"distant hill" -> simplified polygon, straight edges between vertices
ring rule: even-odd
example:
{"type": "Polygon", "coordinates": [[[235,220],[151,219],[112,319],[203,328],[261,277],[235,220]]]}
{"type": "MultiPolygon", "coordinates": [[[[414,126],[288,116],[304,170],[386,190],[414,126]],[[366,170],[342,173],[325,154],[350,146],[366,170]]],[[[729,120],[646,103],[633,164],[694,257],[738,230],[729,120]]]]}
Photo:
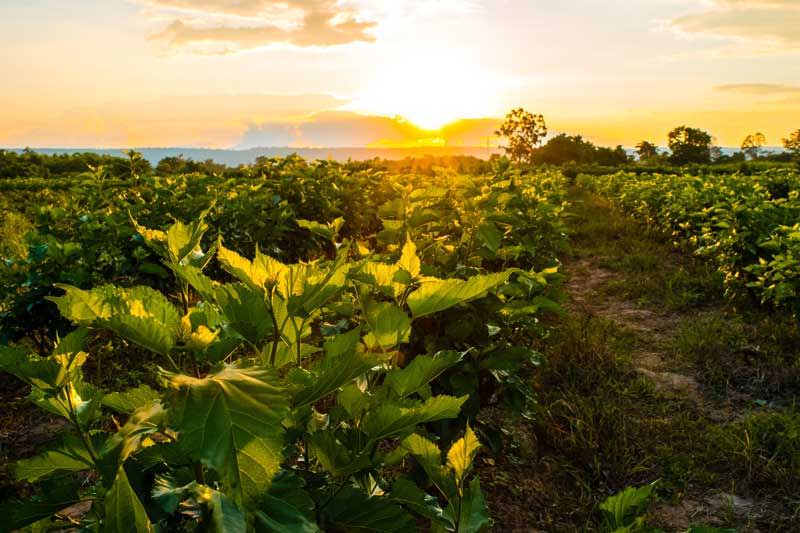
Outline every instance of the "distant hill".
{"type": "MultiPolygon", "coordinates": [[[[467,155],[487,159],[494,153],[499,153],[498,148],[476,147],[431,147],[397,148],[340,147],[332,148],[260,147],[240,150],[232,149],[183,148],[135,148],[153,165],[157,164],[162,158],[179,156],[196,161],[204,161],[210,159],[218,163],[233,166],[253,163],[259,156],[274,157],[281,157],[293,154],[297,154],[309,160],[328,159],[339,161],[354,160],[364,160],[376,158],[394,160],[428,155],[439,156],[467,155]]],[[[123,156],[124,149],[54,148],[33,148],[34,152],[50,155],[86,152],[102,155],[123,156]]],[[[21,152],[22,148],[11,151],[21,152]]]]}

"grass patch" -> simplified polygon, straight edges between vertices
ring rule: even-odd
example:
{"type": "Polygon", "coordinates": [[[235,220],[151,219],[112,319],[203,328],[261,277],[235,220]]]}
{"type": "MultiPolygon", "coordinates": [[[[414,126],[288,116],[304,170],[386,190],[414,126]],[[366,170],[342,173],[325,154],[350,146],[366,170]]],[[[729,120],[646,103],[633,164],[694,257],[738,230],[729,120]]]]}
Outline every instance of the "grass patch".
{"type": "Polygon", "coordinates": [[[681,323],[674,344],[674,351],[697,368],[708,390],[722,396],[736,390],[751,395],[757,400],[793,400],[800,388],[800,332],[796,321],[791,317],[755,311],[744,317],[720,312],[711,313],[705,316],[688,318],[681,323]]]}
{"type": "Polygon", "coordinates": [[[609,283],[601,289],[604,293],[637,302],[643,306],[679,310],[722,301],[723,287],[721,275],[712,267],[701,261],[680,252],[665,235],[639,223],[627,216],[613,210],[605,200],[584,191],[576,190],[570,223],[574,255],[594,258],[599,266],[625,274],[625,280],[609,283]]]}

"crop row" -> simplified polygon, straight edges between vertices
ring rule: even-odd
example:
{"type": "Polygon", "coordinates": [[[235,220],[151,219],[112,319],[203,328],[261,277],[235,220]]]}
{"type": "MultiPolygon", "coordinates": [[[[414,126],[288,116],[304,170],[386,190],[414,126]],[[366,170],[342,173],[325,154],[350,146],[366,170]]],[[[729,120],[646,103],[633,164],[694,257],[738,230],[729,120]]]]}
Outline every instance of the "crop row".
{"type": "Polygon", "coordinates": [[[30,385],[30,402],[69,423],[69,429],[38,455],[15,464],[17,480],[34,484],[33,496],[0,504],[3,529],[57,525],[67,520],[86,529],[109,531],[207,530],[214,531],[414,531],[422,522],[435,531],[478,531],[490,525],[489,510],[471,466],[481,440],[494,433],[474,420],[480,406],[499,401],[524,416],[534,395],[523,375],[540,356],[528,346],[541,331],[538,312],[555,305],[545,296],[564,238],[565,180],[558,174],[529,174],[501,165],[492,175],[468,176],[442,172],[433,177],[389,175],[325,163],[276,160],[277,173],[217,184],[212,176],[177,176],[165,182],[149,177],[128,188],[108,188],[98,176],[94,187],[48,192],[19,216],[41,215],[27,235],[28,254],[5,262],[11,275],[29,276],[5,296],[13,312],[16,298],[38,282],[43,286],[37,306],[52,306],[67,324],[34,338],[28,325],[18,322],[15,340],[0,350],[0,368],[30,385]],[[98,369],[100,356],[157,364],[154,379],[123,390],[110,390],[83,371],[87,363],[98,369]],[[30,265],[73,242],[63,266],[82,261],[88,274],[77,282],[30,277],[30,265]],[[130,269],[110,274],[88,256],[111,246],[130,269]],[[98,227],[87,242],[83,233],[89,220],[98,227]],[[277,210],[283,227],[271,227],[277,210]]]}
{"type": "Polygon", "coordinates": [[[579,176],[580,184],[606,197],[635,218],[669,233],[678,244],[691,246],[697,253],[713,262],[724,276],[726,288],[730,295],[751,291],[765,303],[787,308],[796,313],[800,312],[800,176],[793,170],[773,170],[751,175],[732,174],[714,175],[633,174],[624,172],[600,176],[579,176]]]}

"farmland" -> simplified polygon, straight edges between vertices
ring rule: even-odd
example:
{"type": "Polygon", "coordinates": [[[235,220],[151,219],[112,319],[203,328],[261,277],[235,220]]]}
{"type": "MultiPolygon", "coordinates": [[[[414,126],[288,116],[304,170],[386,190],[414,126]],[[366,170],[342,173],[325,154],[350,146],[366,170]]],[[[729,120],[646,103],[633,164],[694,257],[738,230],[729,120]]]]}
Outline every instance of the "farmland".
{"type": "Polygon", "coordinates": [[[760,530],[782,529],[793,523],[800,421],[792,406],[800,379],[797,369],[798,173],[787,165],[747,175],[738,173],[569,172],[495,160],[421,165],[411,173],[373,163],[308,162],[298,157],[265,159],[235,172],[156,173],[139,169],[134,154],[88,171],[0,179],[3,211],[0,369],[2,373],[2,529],[173,530],[254,531],[478,531],[488,529],[689,530],[692,524],[760,530]]]}

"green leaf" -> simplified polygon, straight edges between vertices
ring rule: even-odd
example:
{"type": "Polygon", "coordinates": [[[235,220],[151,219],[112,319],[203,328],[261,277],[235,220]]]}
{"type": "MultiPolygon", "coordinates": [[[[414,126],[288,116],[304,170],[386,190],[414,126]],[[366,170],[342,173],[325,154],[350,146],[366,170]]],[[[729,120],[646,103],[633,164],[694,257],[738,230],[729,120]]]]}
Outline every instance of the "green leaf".
{"type": "Polygon", "coordinates": [[[454,279],[428,281],[421,284],[420,288],[409,295],[407,302],[414,318],[417,318],[442,311],[454,306],[482,296],[488,291],[506,282],[514,270],[509,270],[501,273],[474,276],[466,280],[454,279]]]}
{"type": "Polygon", "coordinates": [[[226,284],[215,287],[215,298],[222,313],[228,321],[231,328],[252,344],[257,345],[273,331],[272,316],[262,294],[240,284],[226,284]]]}
{"type": "Polygon", "coordinates": [[[215,300],[215,289],[216,283],[208,277],[198,268],[191,265],[169,264],[168,265],[179,279],[182,280],[190,286],[207,301],[212,302],[215,300]]]}
{"type": "Polygon", "coordinates": [[[297,408],[312,404],[330,394],[386,360],[387,356],[359,351],[357,348],[360,335],[360,327],[346,333],[338,335],[325,344],[326,355],[318,365],[312,369],[316,377],[312,385],[295,393],[292,399],[292,405],[297,408]]]}
{"type": "Polygon", "coordinates": [[[105,499],[105,518],[103,531],[112,533],[151,532],[153,529],[145,509],[129,482],[124,468],[120,466],[115,480],[105,499]]]}
{"type": "Polygon", "coordinates": [[[234,251],[226,248],[219,242],[217,256],[222,268],[253,290],[262,292],[265,287],[271,287],[278,283],[290,268],[274,258],[263,254],[256,248],[255,257],[253,261],[244,258],[234,251]]]}
{"type": "Polygon", "coordinates": [[[319,430],[307,436],[310,451],[330,475],[336,478],[345,478],[370,466],[370,457],[366,454],[358,454],[352,451],[340,441],[332,430],[319,430]]]}
{"type": "Polygon", "coordinates": [[[132,342],[139,344],[159,354],[166,355],[174,345],[179,331],[180,317],[176,309],[163,294],[148,287],[136,287],[125,289],[107,285],[86,291],[67,285],[56,285],[67,292],[64,296],[47,298],[56,303],[62,314],[67,318],[80,325],[109,329],[132,342]]]}
{"type": "Polygon", "coordinates": [[[436,497],[430,495],[423,491],[414,482],[402,478],[394,481],[391,492],[389,496],[392,502],[402,505],[411,511],[417,514],[433,520],[439,520],[442,516],[443,512],[436,497]]]}
{"type": "Polygon", "coordinates": [[[371,301],[367,303],[365,311],[365,319],[371,330],[370,334],[365,338],[365,343],[371,348],[380,347],[386,349],[394,347],[402,343],[408,342],[411,330],[411,320],[404,311],[392,303],[371,301]]]}
{"type": "Polygon", "coordinates": [[[363,420],[362,426],[364,430],[374,441],[391,436],[401,436],[413,430],[417,425],[441,419],[456,418],[460,411],[461,405],[467,400],[468,396],[456,397],[441,395],[430,398],[425,402],[410,406],[399,403],[385,403],[367,413],[363,420]]]}
{"type": "Polygon", "coordinates": [[[31,458],[18,461],[15,466],[16,479],[24,481],[33,482],[52,473],[65,471],[70,472],[81,471],[93,468],[94,464],[82,441],[77,436],[69,435],[56,447],[31,458]]]}
{"type": "Polygon", "coordinates": [[[297,219],[296,222],[299,227],[303,228],[332,242],[335,242],[340,230],[344,223],[344,220],[341,216],[331,222],[325,224],[313,221],[302,219],[297,219]]]}
{"type": "Polygon", "coordinates": [[[365,411],[369,404],[369,397],[366,393],[362,391],[356,383],[352,383],[343,387],[337,396],[337,403],[343,407],[353,419],[357,418],[365,411]]]}
{"type": "Polygon", "coordinates": [[[414,243],[409,238],[403,247],[400,259],[397,263],[396,267],[403,270],[409,274],[412,279],[417,277],[420,275],[421,263],[417,253],[417,249],[414,243]]]}
{"type": "Polygon", "coordinates": [[[0,370],[6,372],[35,387],[44,390],[55,390],[64,384],[66,377],[63,366],[54,358],[47,358],[32,354],[20,347],[0,346],[0,370]]]}
{"type": "Polygon", "coordinates": [[[289,412],[288,396],[277,373],[273,369],[251,368],[238,368],[227,365],[223,370],[200,379],[178,374],[166,374],[173,393],[169,404],[175,427],[180,433],[180,442],[189,455],[217,471],[221,475],[227,488],[250,498],[260,495],[267,489],[273,476],[278,470],[282,456],[284,431],[281,422],[289,412]]]}
{"type": "Polygon", "coordinates": [[[634,520],[637,516],[643,512],[644,508],[650,499],[653,491],[656,487],[657,481],[650,484],[639,487],[627,487],[622,491],[607,498],[599,506],[607,522],[612,529],[624,527],[634,520]]]}
{"type": "Polygon", "coordinates": [[[113,392],[105,395],[102,400],[102,404],[124,414],[130,414],[142,407],[150,404],[159,398],[159,393],[146,385],[139,385],[141,386],[122,392],[113,392]]]}
{"type": "Polygon", "coordinates": [[[432,481],[446,497],[452,497],[457,494],[457,489],[453,479],[448,474],[443,467],[441,463],[441,453],[437,445],[428,439],[417,434],[411,434],[402,441],[401,446],[409,452],[417,461],[432,481]]]}
{"type": "Polygon", "coordinates": [[[465,492],[456,511],[453,499],[445,510],[444,515],[448,521],[457,526],[455,530],[459,533],[476,533],[487,530],[492,522],[484,496],[481,490],[478,478],[476,477],[471,482],[465,492]]]}
{"type": "Polygon", "coordinates": [[[204,502],[210,514],[209,528],[211,532],[216,533],[243,532],[247,530],[247,523],[244,511],[230,498],[225,494],[204,485],[197,485],[197,499],[204,502]]]}
{"type": "Polygon", "coordinates": [[[102,454],[104,463],[108,464],[117,465],[125,461],[129,456],[138,451],[143,440],[159,430],[160,425],[166,417],[166,412],[160,402],[153,402],[139,408],[133,412],[124,425],[110,438],[103,448],[102,454]]]}
{"type": "Polygon", "coordinates": [[[384,384],[392,389],[398,397],[404,398],[418,391],[437,377],[446,370],[460,362],[464,354],[454,351],[442,351],[432,356],[422,355],[416,357],[404,368],[395,368],[386,374],[384,384]]]}
{"type": "Polygon", "coordinates": [[[254,528],[257,533],[281,533],[285,532],[310,533],[316,533],[320,531],[314,519],[314,501],[304,489],[305,481],[293,472],[286,470],[281,470],[276,476],[262,502],[254,514],[254,528]]]}
{"type": "Polygon", "coordinates": [[[345,533],[363,533],[367,532],[384,533],[415,532],[416,528],[413,518],[398,505],[391,503],[388,498],[370,497],[353,487],[348,486],[337,493],[325,507],[324,516],[327,531],[339,531],[345,533]]]}
{"type": "Polygon", "coordinates": [[[195,258],[191,256],[204,256],[200,247],[200,242],[208,227],[204,220],[206,214],[204,211],[199,219],[188,224],[177,221],[169,227],[166,233],[166,244],[170,259],[174,263],[195,263],[195,261],[201,261],[201,257],[195,258]]]}
{"type": "Polygon", "coordinates": [[[176,338],[175,329],[169,328],[146,317],[140,317],[128,315],[111,317],[104,325],[122,337],[161,355],[168,355],[175,344],[176,338]]]}
{"type": "Polygon", "coordinates": [[[494,254],[496,254],[502,242],[503,234],[492,222],[487,222],[479,227],[476,234],[478,238],[486,247],[489,250],[494,254]]]}

